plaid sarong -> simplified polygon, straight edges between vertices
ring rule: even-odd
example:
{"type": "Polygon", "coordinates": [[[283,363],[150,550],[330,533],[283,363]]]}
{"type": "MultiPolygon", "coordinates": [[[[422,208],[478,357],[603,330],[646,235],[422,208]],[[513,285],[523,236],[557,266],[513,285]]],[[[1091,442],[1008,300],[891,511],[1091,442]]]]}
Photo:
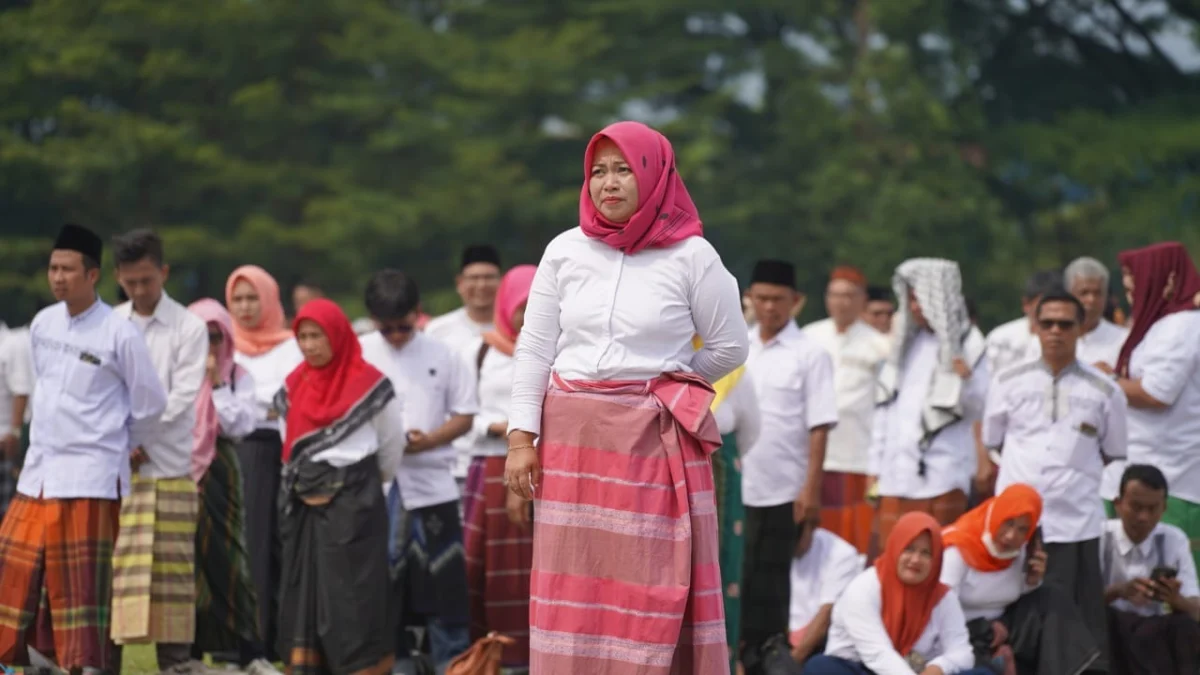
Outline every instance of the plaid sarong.
{"type": "Polygon", "coordinates": [[[516,643],[505,648],[501,661],[505,666],[526,666],[529,661],[529,583],[532,560],[532,523],[523,531],[509,521],[506,506],[508,490],[503,484],[506,456],[474,457],[470,465],[464,498],[465,523],[464,532],[468,589],[470,594],[471,638],[476,641],[493,630],[514,639],[516,643]]]}
{"type": "Polygon", "coordinates": [[[200,484],[202,508],[199,513],[195,543],[196,549],[196,583],[197,589],[195,646],[204,653],[239,650],[242,642],[259,643],[257,598],[250,574],[249,560],[244,533],[245,516],[240,465],[232,442],[218,438],[214,459],[200,484]]]}
{"type": "Polygon", "coordinates": [[[821,527],[832,532],[851,544],[862,554],[868,554],[874,519],[874,509],[864,498],[869,477],[862,474],[826,471],[823,476],[820,521],[821,527]]]}
{"type": "Polygon", "coordinates": [[[942,526],[947,526],[955,522],[966,510],[968,496],[961,490],[954,490],[930,499],[909,499],[897,497],[881,497],[878,513],[878,533],[880,548],[886,543],[887,539],[899,518],[906,513],[918,511],[932,515],[942,526]]]}
{"type": "Polygon", "coordinates": [[[94,499],[36,499],[19,494],[13,499],[0,529],[0,663],[22,665],[27,663],[27,644],[43,646],[49,641],[34,634],[48,622],[37,613],[46,593],[52,599],[49,620],[53,630],[54,655],[60,667],[68,670],[86,667],[108,669],[113,665],[114,650],[108,638],[112,586],[110,574],[114,540],[116,536],[119,506],[116,500],[94,499]]]}
{"type": "Polygon", "coordinates": [[[120,530],[113,561],[113,609],[112,638],[118,644],[153,642],[158,643],[192,644],[195,632],[196,582],[194,564],[198,498],[195,484],[191,478],[155,479],[133,475],[131,494],[122,501],[120,516],[120,530]]]}

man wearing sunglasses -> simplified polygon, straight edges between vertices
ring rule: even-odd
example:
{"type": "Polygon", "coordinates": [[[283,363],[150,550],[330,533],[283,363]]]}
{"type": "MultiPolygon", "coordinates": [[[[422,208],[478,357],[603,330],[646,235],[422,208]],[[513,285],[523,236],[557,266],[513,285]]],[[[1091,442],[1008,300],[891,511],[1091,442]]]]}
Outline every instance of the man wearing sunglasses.
{"type": "Polygon", "coordinates": [[[1098,491],[1105,463],[1126,456],[1126,396],[1114,381],[1097,368],[1076,359],[1076,348],[1085,319],[1085,309],[1078,299],[1060,287],[1044,294],[1035,307],[1035,331],[1040,344],[1040,356],[1006,369],[995,377],[985,409],[982,430],[983,443],[1000,457],[996,493],[1017,482],[1034,486],[1043,497],[1043,534],[1048,560],[1044,583],[1057,584],[1076,601],[1102,654],[1092,668],[1103,669],[1107,660],[1107,632],[1099,547],[1107,516],[1098,491]]]}

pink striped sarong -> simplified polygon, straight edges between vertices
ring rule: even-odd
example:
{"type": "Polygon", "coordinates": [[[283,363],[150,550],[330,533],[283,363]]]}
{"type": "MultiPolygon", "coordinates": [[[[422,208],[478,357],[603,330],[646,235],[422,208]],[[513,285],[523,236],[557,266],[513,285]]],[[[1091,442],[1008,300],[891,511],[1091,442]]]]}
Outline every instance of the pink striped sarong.
{"type": "Polygon", "coordinates": [[[532,675],[725,675],[729,673],[718,552],[717,526],[710,455],[721,443],[709,406],[714,396],[711,386],[698,376],[672,372],[649,382],[567,382],[556,376],[545,398],[540,453],[544,476],[536,497],[530,608],[532,675]]]}

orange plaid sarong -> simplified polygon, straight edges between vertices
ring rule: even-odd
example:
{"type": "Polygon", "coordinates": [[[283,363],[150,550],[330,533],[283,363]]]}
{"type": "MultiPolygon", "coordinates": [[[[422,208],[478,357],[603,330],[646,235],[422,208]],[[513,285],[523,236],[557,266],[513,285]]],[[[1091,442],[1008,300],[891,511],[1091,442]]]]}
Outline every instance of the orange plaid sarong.
{"type": "Polygon", "coordinates": [[[820,526],[850,543],[862,554],[867,554],[871,540],[876,510],[865,499],[868,476],[860,474],[826,471],[823,476],[820,518],[820,526]]]}
{"type": "Polygon", "coordinates": [[[87,667],[110,670],[114,663],[114,649],[109,637],[111,593],[111,562],[118,525],[119,501],[103,499],[37,499],[18,494],[13,500],[0,528],[0,658],[0,663],[27,665],[27,644],[45,645],[45,636],[35,636],[38,627],[45,625],[44,617],[37,616],[44,592],[48,600],[55,656],[58,665],[65,670],[87,667]]]}
{"type": "Polygon", "coordinates": [[[967,509],[967,495],[961,490],[954,490],[930,499],[908,499],[897,497],[881,497],[878,515],[878,530],[880,551],[886,543],[888,537],[899,518],[909,512],[919,511],[932,515],[943,527],[954,523],[967,509]]]}

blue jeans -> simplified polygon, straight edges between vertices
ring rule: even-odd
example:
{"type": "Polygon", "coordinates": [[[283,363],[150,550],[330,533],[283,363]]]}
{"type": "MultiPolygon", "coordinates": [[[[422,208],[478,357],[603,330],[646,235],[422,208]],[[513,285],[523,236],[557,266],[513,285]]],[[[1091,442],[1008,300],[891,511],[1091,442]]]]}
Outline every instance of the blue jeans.
{"type": "MultiPolygon", "coordinates": [[[[875,674],[860,663],[825,655],[818,655],[808,659],[805,663],[802,671],[803,675],[873,675],[875,674]]],[[[973,668],[966,671],[959,671],[958,675],[992,675],[991,671],[983,668],[973,668]]]]}

